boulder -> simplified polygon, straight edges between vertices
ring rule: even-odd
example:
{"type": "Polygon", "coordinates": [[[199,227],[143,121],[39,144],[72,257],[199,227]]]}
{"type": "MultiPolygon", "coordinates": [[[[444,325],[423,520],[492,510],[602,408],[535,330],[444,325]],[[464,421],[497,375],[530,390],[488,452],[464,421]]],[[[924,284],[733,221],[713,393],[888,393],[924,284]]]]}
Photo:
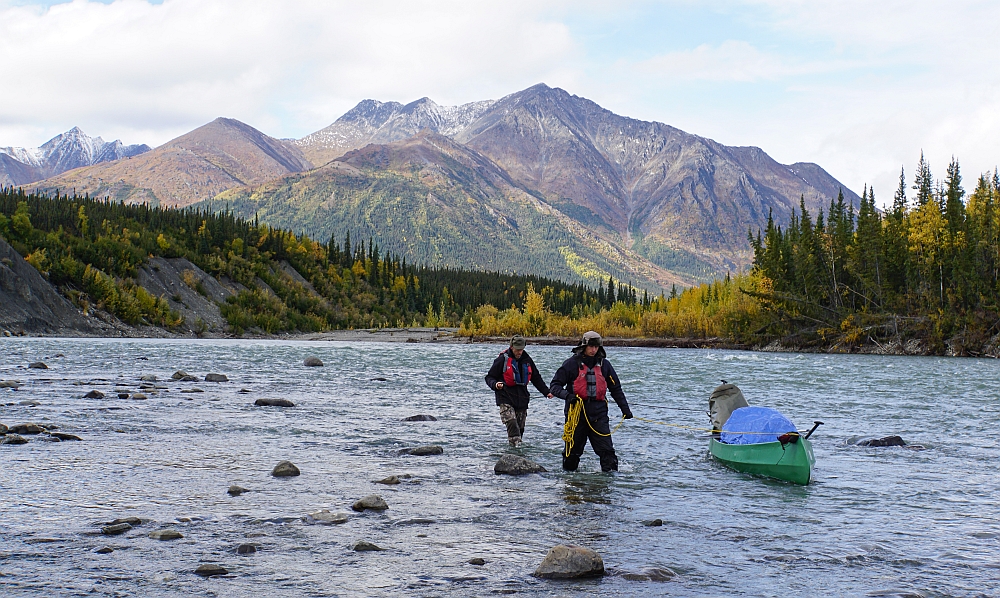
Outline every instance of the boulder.
{"type": "Polygon", "coordinates": [[[643,524],[644,526],[653,527],[658,527],[663,525],[662,519],[657,518],[652,520],[644,521],[643,524]]]}
{"type": "Polygon", "coordinates": [[[23,406],[27,406],[31,407],[40,406],[41,404],[40,402],[33,400],[25,400],[19,402],[18,405],[23,406]]]}
{"type": "Polygon", "coordinates": [[[253,554],[257,552],[257,547],[253,544],[246,543],[244,544],[240,544],[236,549],[236,553],[239,555],[246,555],[253,554]]]}
{"type": "Polygon", "coordinates": [[[186,389],[182,389],[180,392],[183,394],[191,394],[202,393],[205,391],[202,389],[198,388],[194,388],[186,389]]]}
{"type": "Polygon", "coordinates": [[[543,472],[547,471],[544,467],[526,458],[517,455],[509,454],[503,454],[495,465],[494,470],[495,474],[499,475],[503,474],[508,475],[520,475],[543,472]]]}
{"type": "Polygon", "coordinates": [[[179,370],[172,374],[171,379],[175,380],[179,380],[189,375],[187,373],[181,370],[179,370]]]}
{"type": "Polygon", "coordinates": [[[278,463],[272,470],[271,475],[275,477],[291,477],[300,475],[300,470],[292,463],[286,460],[278,463]]]}
{"type": "Polygon", "coordinates": [[[900,436],[896,435],[892,435],[881,438],[864,440],[857,443],[857,446],[870,447],[889,447],[906,446],[906,444],[900,436]]]}
{"type": "Polygon", "coordinates": [[[0,388],[7,388],[18,389],[20,385],[20,382],[15,380],[2,380],[0,383],[0,388]]]}
{"type": "Polygon", "coordinates": [[[100,554],[108,554],[113,553],[114,549],[108,546],[104,546],[104,547],[99,548],[93,552],[100,554]]]}
{"type": "Polygon", "coordinates": [[[131,396],[132,400],[147,400],[148,398],[149,397],[145,394],[141,393],[135,393],[131,396]]]}
{"type": "Polygon", "coordinates": [[[402,421],[438,421],[437,418],[431,415],[421,414],[405,417],[402,421]]]}
{"type": "Polygon", "coordinates": [[[484,566],[486,563],[485,559],[477,557],[469,560],[468,563],[472,565],[480,566],[484,566]]]}
{"type": "Polygon", "coordinates": [[[186,375],[179,379],[180,382],[197,382],[201,380],[196,376],[190,375],[186,375]]]}
{"type": "Polygon", "coordinates": [[[249,492],[249,490],[245,488],[241,487],[237,485],[231,485],[227,491],[230,496],[238,496],[245,492],[249,492]]]}
{"type": "Polygon", "coordinates": [[[378,381],[383,382],[388,381],[388,379],[384,377],[375,377],[370,379],[372,381],[378,381]]]}
{"type": "Polygon", "coordinates": [[[91,390],[83,396],[83,398],[90,399],[103,399],[105,396],[103,392],[96,390],[91,390]]]}
{"type": "Polygon", "coordinates": [[[221,383],[222,382],[228,382],[229,380],[227,376],[223,374],[211,373],[206,374],[204,380],[207,382],[221,383]]]}
{"type": "Polygon", "coordinates": [[[0,436],[6,435],[7,434],[9,430],[7,426],[3,424],[0,424],[0,436]]]}
{"type": "Polygon", "coordinates": [[[144,375],[140,377],[140,381],[149,382],[156,382],[157,380],[157,376],[155,375],[144,375]]]}
{"type": "Polygon", "coordinates": [[[536,577],[548,579],[567,579],[602,576],[605,572],[602,557],[596,552],[587,548],[571,545],[557,545],[550,550],[533,574],[536,577]]]}
{"type": "Polygon", "coordinates": [[[45,428],[33,423],[26,423],[24,424],[20,424],[10,427],[9,432],[15,434],[29,434],[27,435],[39,434],[43,432],[45,428]]]}
{"type": "Polygon", "coordinates": [[[387,477],[380,480],[375,481],[374,483],[382,484],[387,485],[397,485],[401,483],[400,479],[397,475],[392,475],[387,477]]]}
{"type": "Polygon", "coordinates": [[[122,399],[122,400],[130,398],[130,394],[126,392],[122,392],[117,394],[118,399],[122,399]]]}
{"type": "Polygon", "coordinates": [[[126,517],[124,518],[118,518],[112,521],[105,524],[106,525],[117,525],[122,523],[126,523],[134,527],[141,525],[142,521],[139,517],[126,517]]]}
{"type": "Polygon", "coordinates": [[[156,540],[165,541],[183,538],[183,535],[175,529],[163,529],[154,531],[149,534],[149,537],[156,540]]]}
{"type": "Polygon", "coordinates": [[[323,367],[324,363],[318,357],[310,356],[304,359],[303,365],[307,367],[323,367]]]}
{"type": "Polygon", "coordinates": [[[403,454],[418,456],[436,455],[443,454],[444,448],[438,445],[424,445],[409,449],[404,450],[403,454]]]}
{"type": "Polygon", "coordinates": [[[245,388],[241,388],[238,392],[242,394],[246,394],[251,392],[249,389],[245,388]]]}
{"type": "Polygon", "coordinates": [[[383,551],[384,549],[380,547],[373,543],[362,540],[356,542],[352,547],[352,550],[360,552],[363,551],[383,551]]]}
{"type": "Polygon", "coordinates": [[[196,568],[197,569],[193,572],[199,576],[208,577],[219,575],[224,575],[228,574],[228,570],[219,565],[213,564],[203,564],[196,568]]]}
{"type": "Polygon", "coordinates": [[[253,403],[257,406],[264,406],[287,407],[295,407],[294,403],[287,399],[281,398],[259,398],[253,403]]]}
{"type": "Polygon", "coordinates": [[[24,444],[28,442],[28,440],[21,436],[16,434],[12,434],[8,433],[0,440],[0,444],[5,445],[19,445],[24,444]]]}
{"type": "Polygon", "coordinates": [[[670,581],[676,577],[676,573],[670,569],[666,568],[651,568],[638,572],[623,572],[620,577],[630,581],[650,581],[661,582],[670,581]]]}
{"type": "Polygon", "coordinates": [[[29,363],[28,368],[33,369],[49,369],[47,365],[43,362],[40,361],[38,362],[29,363]]]}
{"type": "Polygon", "coordinates": [[[333,513],[323,508],[322,510],[307,514],[306,520],[310,522],[324,525],[341,524],[348,522],[348,515],[345,513],[333,513]]]}
{"type": "Polygon", "coordinates": [[[57,432],[51,432],[48,434],[52,437],[57,438],[61,441],[83,441],[80,437],[72,434],[57,432]]]}
{"type": "Polygon", "coordinates": [[[359,512],[363,511],[367,509],[380,511],[388,509],[387,503],[379,495],[369,495],[355,502],[352,506],[352,510],[359,512]]]}
{"type": "Polygon", "coordinates": [[[120,523],[114,523],[101,527],[101,533],[105,535],[118,535],[130,530],[134,527],[128,523],[122,522],[120,523]]]}

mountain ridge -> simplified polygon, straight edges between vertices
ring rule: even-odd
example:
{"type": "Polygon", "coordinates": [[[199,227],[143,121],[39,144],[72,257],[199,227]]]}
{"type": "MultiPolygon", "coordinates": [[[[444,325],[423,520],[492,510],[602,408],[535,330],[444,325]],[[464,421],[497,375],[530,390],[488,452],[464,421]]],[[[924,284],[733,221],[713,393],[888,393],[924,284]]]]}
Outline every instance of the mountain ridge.
{"type": "Polygon", "coordinates": [[[107,143],[100,137],[91,137],[75,126],[68,131],[52,138],[37,148],[9,147],[0,147],[0,183],[15,186],[28,184],[51,177],[76,168],[140,155],[152,149],[146,144],[124,145],[119,139],[107,143]]]}

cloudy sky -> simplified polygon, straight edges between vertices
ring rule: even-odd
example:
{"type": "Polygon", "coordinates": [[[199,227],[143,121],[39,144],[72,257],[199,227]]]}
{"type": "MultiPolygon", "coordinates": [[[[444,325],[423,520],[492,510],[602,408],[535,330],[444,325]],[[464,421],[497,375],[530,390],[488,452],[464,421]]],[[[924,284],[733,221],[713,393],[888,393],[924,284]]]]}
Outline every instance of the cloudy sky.
{"type": "Polygon", "coordinates": [[[0,0],[0,146],[35,146],[75,125],[92,135],[155,146],[219,116],[235,117],[277,137],[300,137],[327,125],[363,98],[408,102],[426,95],[443,105],[500,97],[542,81],[590,99],[619,114],[666,123],[729,145],[758,145],[780,162],[815,161],[854,190],[873,184],[880,202],[890,201],[903,165],[909,182],[922,149],[939,177],[953,154],[962,165],[968,191],[981,171],[992,170],[1000,160],[1000,2],[856,0],[634,1],[496,1],[170,0],[60,1],[0,0]]]}

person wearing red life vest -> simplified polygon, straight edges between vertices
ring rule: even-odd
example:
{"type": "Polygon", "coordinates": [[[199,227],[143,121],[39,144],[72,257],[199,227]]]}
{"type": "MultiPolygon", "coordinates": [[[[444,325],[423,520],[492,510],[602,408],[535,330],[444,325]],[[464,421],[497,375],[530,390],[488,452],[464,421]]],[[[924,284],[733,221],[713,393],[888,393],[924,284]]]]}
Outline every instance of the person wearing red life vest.
{"type": "Polygon", "coordinates": [[[549,393],[566,401],[564,413],[568,417],[571,405],[580,398],[583,403],[583,413],[573,435],[573,442],[563,454],[563,468],[568,471],[576,471],[588,438],[594,451],[599,456],[602,472],[618,471],[618,459],[613,446],[609,421],[607,394],[611,395],[622,412],[625,419],[631,419],[633,416],[615,370],[607,359],[601,336],[597,332],[588,331],[583,336],[579,345],[573,349],[573,356],[566,360],[557,371],[551,382],[549,393]],[[589,421],[581,421],[584,416],[589,421]]]}
{"type": "Polygon", "coordinates": [[[485,378],[487,386],[495,392],[496,402],[500,409],[501,422],[506,426],[509,444],[515,448],[521,446],[530,396],[527,386],[529,382],[543,395],[552,397],[544,383],[544,379],[530,356],[525,350],[526,340],[520,335],[513,337],[509,348],[500,354],[494,361],[485,378]]]}

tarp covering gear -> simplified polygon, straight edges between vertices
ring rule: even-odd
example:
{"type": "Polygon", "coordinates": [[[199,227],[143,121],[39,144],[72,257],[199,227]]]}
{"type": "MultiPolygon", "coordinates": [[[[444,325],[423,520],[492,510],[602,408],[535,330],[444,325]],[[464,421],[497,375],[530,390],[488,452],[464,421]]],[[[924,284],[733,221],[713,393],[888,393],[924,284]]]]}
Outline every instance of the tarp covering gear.
{"type": "Polygon", "coordinates": [[[713,431],[722,430],[724,425],[735,410],[749,405],[740,389],[734,384],[724,383],[714,389],[709,400],[709,412],[713,431]]]}
{"type": "Polygon", "coordinates": [[[778,437],[787,433],[797,433],[796,427],[784,416],[776,410],[768,407],[747,406],[735,410],[723,426],[720,441],[727,444],[753,444],[773,442],[779,442],[778,437]]]}

